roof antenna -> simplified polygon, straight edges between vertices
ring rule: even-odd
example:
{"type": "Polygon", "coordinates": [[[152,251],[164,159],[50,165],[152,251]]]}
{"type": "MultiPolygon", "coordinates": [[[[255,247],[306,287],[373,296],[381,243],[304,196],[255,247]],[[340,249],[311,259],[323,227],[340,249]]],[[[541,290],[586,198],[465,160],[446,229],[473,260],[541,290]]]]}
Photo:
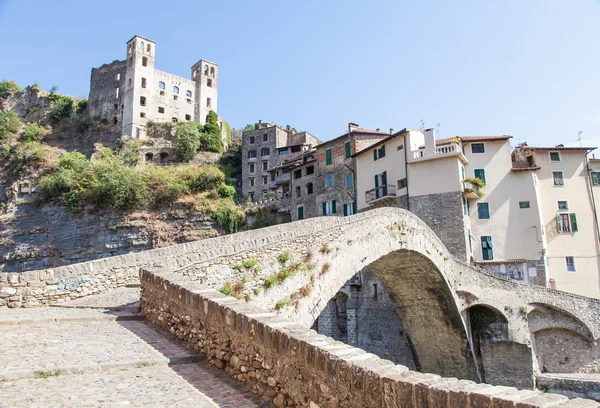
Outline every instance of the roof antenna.
{"type": "Polygon", "coordinates": [[[437,123],[436,128],[437,138],[440,139],[440,133],[439,129],[441,125],[440,123],[437,123]]]}
{"type": "Polygon", "coordinates": [[[579,131],[578,134],[578,139],[580,147],[582,146],[582,142],[581,144],[582,139],[581,134],[582,136],[582,131],[579,131]]]}
{"type": "Polygon", "coordinates": [[[421,119],[421,130],[424,130],[425,126],[424,119],[421,119]]]}

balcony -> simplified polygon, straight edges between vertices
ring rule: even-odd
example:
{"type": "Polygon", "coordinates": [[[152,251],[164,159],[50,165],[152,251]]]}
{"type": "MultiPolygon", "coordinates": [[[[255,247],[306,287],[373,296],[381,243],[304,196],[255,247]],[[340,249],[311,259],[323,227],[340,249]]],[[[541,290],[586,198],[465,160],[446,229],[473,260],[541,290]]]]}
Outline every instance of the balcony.
{"type": "Polygon", "coordinates": [[[275,181],[276,184],[283,184],[288,183],[291,179],[291,173],[284,173],[284,174],[276,176],[275,181]]]}
{"type": "Polygon", "coordinates": [[[464,194],[467,199],[472,199],[476,200],[483,197],[484,193],[480,190],[485,186],[485,182],[484,182],[478,178],[467,178],[462,181],[464,194]]]}
{"type": "Polygon", "coordinates": [[[460,144],[456,143],[452,143],[447,145],[435,146],[434,156],[428,156],[425,148],[421,148],[412,152],[412,161],[425,160],[444,157],[453,156],[458,156],[463,163],[467,164],[469,162],[463,154],[460,144]]]}
{"type": "Polygon", "coordinates": [[[366,191],[365,196],[365,201],[369,204],[373,203],[385,198],[390,197],[396,197],[396,185],[388,185],[386,186],[380,186],[376,188],[366,191]]]}

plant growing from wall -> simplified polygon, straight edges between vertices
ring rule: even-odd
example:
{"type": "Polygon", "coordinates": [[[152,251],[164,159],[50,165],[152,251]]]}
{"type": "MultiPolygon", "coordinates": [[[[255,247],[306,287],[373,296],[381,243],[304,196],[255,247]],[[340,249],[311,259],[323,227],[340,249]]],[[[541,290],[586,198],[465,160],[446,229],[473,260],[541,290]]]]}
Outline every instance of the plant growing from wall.
{"type": "Polygon", "coordinates": [[[327,243],[324,243],[320,249],[321,250],[319,250],[321,254],[328,254],[332,252],[332,250],[327,243]]]}
{"type": "Polygon", "coordinates": [[[21,88],[14,81],[10,80],[9,81],[5,80],[0,82],[0,100],[5,99],[9,96],[21,90],[21,88]]]}
{"type": "Polygon", "coordinates": [[[464,191],[467,193],[471,192],[475,194],[479,197],[484,197],[484,193],[480,190],[485,187],[486,183],[482,180],[478,178],[473,177],[471,178],[466,178],[461,181],[462,183],[466,183],[470,185],[469,187],[465,187],[464,191]]]}
{"type": "Polygon", "coordinates": [[[275,307],[276,310],[280,310],[284,308],[284,307],[288,305],[288,302],[285,300],[280,300],[276,302],[275,307]]]}
{"type": "Polygon", "coordinates": [[[289,261],[291,257],[291,253],[289,251],[285,251],[285,252],[279,255],[278,260],[280,264],[284,265],[289,261]]]}
{"type": "Polygon", "coordinates": [[[19,130],[21,126],[21,122],[17,114],[13,111],[0,111],[0,141],[12,139],[16,134],[19,130]]]}
{"type": "Polygon", "coordinates": [[[313,257],[313,252],[310,250],[309,249],[305,255],[304,255],[303,259],[305,263],[310,263],[313,257]]]}
{"type": "Polygon", "coordinates": [[[267,277],[264,284],[265,288],[270,288],[276,285],[278,281],[278,279],[277,275],[273,274],[267,277]]]}
{"type": "Polygon", "coordinates": [[[277,279],[280,283],[284,281],[293,275],[293,273],[290,269],[286,268],[282,268],[277,274],[277,279]]]}
{"type": "Polygon", "coordinates": [[[331,265],[328,263],[326,263],[322,266],[321,271],[319,276],[323,276],[324,275],[330,271],[331,265]]]}
{"type": "Polygon", "coordinates": [[[41,141],[49,132],[48,130],[36,124],[32,123],[27,123],[24,127],[21,137],[24,141],[28,142],[37,141],[41,141]]]}

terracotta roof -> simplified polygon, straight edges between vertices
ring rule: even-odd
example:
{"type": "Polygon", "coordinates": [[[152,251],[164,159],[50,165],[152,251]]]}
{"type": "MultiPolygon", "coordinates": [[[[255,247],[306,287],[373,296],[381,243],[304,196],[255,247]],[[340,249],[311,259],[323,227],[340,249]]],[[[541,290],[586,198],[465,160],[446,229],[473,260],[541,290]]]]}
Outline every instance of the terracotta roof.
{"type": "Polygon", "coordinates": [[[349,135],[349,133],[358,133],[369,134],[390,135],[389,132],[379,132],[375,130],[371,130],[360,128],[355,128],[350,132],[345,133],[333,139],[324,142],[320,144],[315,146],[316,147],[321,147],[330,143],[336,141],[349,135]]]}
{"type": "Polygon", "coordinates": [[[597,149],[597,147],[556,147],[558,146],[552,147],[536,147],[526,146],[523,148],[533,150],[583,150],[587,150],[589,151],[597,149]]]}
{"type": "Polygon", "coordinates": [[[385,143],[390,140],[402,134],[402,132],[399,132],[381,140],[376,143],[369,146],[353,154],[351,157],[355,157],[362,154],[363,153],[380,145],[385,143]]]}
{"type": "MultiPolygon", "coordinates": [[[[496,141],[507,140],[513,137],[505,134],[501,136],[456,136],[463,142],[491,141],[496,141]]],[[[441,139],[436,140],[436,145],[450,144],[453,138],[447,138],[441,139]]]]}

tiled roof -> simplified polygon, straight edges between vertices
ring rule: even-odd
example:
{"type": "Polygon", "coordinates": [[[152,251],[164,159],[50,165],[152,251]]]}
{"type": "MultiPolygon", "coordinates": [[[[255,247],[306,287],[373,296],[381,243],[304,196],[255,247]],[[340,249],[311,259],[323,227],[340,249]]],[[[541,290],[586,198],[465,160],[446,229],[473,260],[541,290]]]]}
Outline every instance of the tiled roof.
{"type": "MultiPolygon", "coordinates": [[[[501,136],[455,136],[463,142],[491,141],[496,141],[507,140],[513,137],[505,134],[501,136]]],[[[446,138],[444,139],[440,139],[436,140],[436,145],[442,145],[451,143],[454,138],[446,138]]]]}
{"type": "MultiPolygon", "coordinates": [[[[354,128],[351,133],[357,133],[370,134],[385,135],[389,136],[391,134],[388,132],[383,132],[374,130],[370,130],[361,128],[354,128]]],[[[333,139],[324,142],[319,145],[315,146],[320,148],[324,145],[331,143],[340,139],[348,136],[349,134],[348,132],[333,139]]]]}
{"type": "Polygon", "coordinates": [[[536,147],[526,146],[523,148],[533,150],[585,150],[594,150],[598,148],[596,147],[557,147],[559,146],[551,147],[536,147]]]}

